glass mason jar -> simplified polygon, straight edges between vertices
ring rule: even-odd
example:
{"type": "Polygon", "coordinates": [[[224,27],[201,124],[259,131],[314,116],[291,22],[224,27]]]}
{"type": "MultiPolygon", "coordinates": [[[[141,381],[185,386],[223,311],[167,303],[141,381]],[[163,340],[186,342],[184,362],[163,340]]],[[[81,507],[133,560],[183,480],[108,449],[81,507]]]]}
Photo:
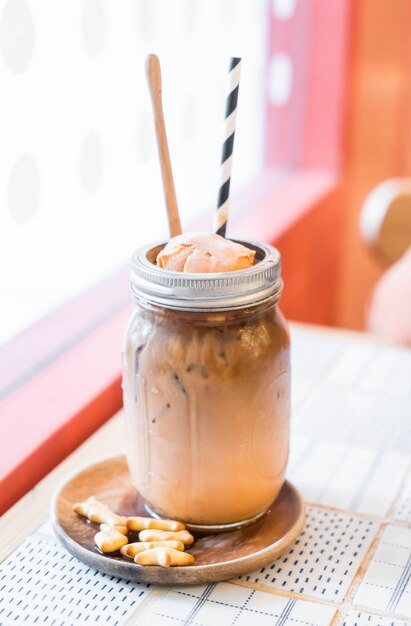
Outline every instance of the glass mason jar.
{"type": "Polygon", "coordinates": [[[145,247],[134,254],[131,287],[138,306],[128,326],[123,355],[123,387],[127,434],[127,457],[132,478],[148,509],[154,515],[182,520],[195,529],[222,530],[250,522],[262,515],[277,496],[283,484],[288,455],[290,396],[289,339],[285,321],[277,306],[282,286],[280,274],[280,255],[276,249],[264,244],[240,241],[256,251],[256,264],[240,271],[206,274],[187,274],[156,267],[155,260],[163,245],[145,247]]]}

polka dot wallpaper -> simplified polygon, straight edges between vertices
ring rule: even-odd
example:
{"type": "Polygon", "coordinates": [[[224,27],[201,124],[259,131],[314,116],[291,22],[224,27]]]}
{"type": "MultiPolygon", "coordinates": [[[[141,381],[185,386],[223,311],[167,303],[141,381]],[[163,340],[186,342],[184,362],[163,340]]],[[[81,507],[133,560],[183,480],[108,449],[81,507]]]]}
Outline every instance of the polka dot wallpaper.
{"type": "MultiPolygon", "coordinates": [[[[103,279],[129,260],[134,249],[145,242],[167,236],[164,205],[144,63],[147,52],[157,52],[162,64],[165,113],[180,212],[185,227],[200,212],[210,207],[210,229],[218,188],[227,66],[229,55],[241,55],[243,61],[232,185],[235,190],[253,178],[262,166],[264,78],[268,0],[72,0],[68,1],[0,0],[0,344],[58,305],[103,279]]],[[[286,16],[293,2],[273,2],[272,9],[286,16]]],[[[274,71],[287,72],[284,64],[274,71]]],[[[274,99],[285,95],[272,94],[274,99]]]]}

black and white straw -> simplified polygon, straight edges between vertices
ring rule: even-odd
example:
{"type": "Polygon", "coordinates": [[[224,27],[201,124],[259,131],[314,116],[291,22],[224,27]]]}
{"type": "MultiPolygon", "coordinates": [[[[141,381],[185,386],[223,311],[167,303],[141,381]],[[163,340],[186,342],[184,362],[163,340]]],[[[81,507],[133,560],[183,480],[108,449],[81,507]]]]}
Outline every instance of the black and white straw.
{"type": "Polygon", "coordinates": [[[222,178],[218,198],[215,231],[218,235],[225,236],[228,212],[228,203],[230,187],[235,129],[241,65],[241,58],[233,57],[230,60],[228,81],[229,85],[228,94],[226,100],[226,104],[224,130],[224,141],[222,150],[221,165],[221,172],[222,178]]]}

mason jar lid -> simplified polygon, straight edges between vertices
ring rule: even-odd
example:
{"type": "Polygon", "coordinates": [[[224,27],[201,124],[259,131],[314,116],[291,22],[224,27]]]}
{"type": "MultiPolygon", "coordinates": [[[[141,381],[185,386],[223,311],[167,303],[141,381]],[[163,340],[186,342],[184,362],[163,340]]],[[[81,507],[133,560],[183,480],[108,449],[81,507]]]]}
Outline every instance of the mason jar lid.
{"type": "Polygon", "coordinates": [[[277,249],[267,244],[253,241],[233,240],[255,251],[255,264],[248,268],[229,272],[199,273],[187,273],[167,270],[156,265],[156,257],[166,243],[152,244],[141,248],[135,252],[132,258],[131,289],[137,301],[142,301],[172,309],[192,311],[221,310],[231,310],[259,305],[269,300],[278,300],[283,284],[281,277],[281,256],[277,249]]]}

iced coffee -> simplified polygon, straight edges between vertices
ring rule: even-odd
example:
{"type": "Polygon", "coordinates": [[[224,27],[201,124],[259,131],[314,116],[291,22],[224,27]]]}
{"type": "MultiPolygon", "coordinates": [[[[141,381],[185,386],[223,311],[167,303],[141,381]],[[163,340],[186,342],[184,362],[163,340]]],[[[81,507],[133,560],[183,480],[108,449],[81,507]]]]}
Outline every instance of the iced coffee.
{"type": "Polygon", "coordinates": [[[185,239],[160,246],[147,248],[135,254],[132,281],[137,307],[128,329],[123,357],[123,382],[127,429],[128,461],[132,477],[149,510],[162,516],[179,519],[199,528],[222,528],[249,522],[265,512],[282,488],[288,455],[290,386],[289,381],[289,338],[285,323],[277,304],[281,289],[279,252],[269,246],[253,243],[235,244],[228,255],[226,241],[185,239]]]}

